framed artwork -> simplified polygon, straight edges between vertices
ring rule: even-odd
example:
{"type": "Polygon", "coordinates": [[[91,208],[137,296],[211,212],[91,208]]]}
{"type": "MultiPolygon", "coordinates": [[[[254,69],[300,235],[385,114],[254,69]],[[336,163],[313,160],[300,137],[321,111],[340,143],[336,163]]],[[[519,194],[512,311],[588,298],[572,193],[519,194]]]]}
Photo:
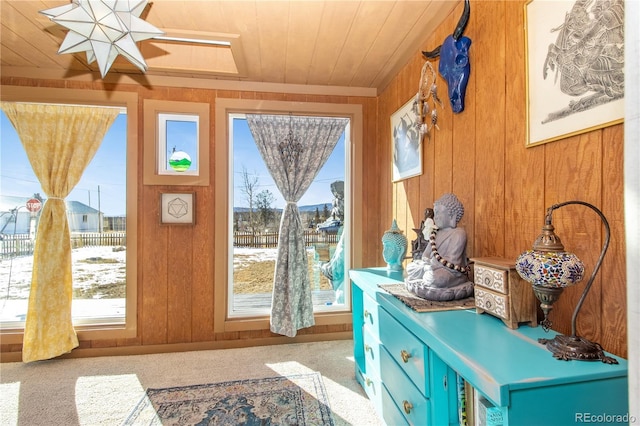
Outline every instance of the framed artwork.
{"type": "Polygon", "coordinates": [[[422,153],[419,130],[418,117],[414,97],[407,102],[391,116],[392,166],[392,181],[394,182],[422,174],[422,153]]]}
{"type": "Polygon", "coordinates": [[[525,5],[527,100],[527,146],[542,144],[622,122],[624,113],[624,1],[607,2],[529,0],[525,5]]]}
{"type": "Polygon", "coordinates": [[[191,192],[187,192],[183,193],[161,193],[160,198],[160,214],[161,224],[182,225],[191,225],[195,224],[195,209],[194,207],[195,193],[191,192]]]}

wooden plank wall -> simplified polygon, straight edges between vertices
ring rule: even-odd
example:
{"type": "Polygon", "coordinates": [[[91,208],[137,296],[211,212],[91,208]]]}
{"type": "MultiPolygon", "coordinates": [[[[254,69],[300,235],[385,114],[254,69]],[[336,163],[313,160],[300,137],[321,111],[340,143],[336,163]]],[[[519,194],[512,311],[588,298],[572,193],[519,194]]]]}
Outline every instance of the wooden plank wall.
{"type": "MultiPolygon", "coordinates": [[[[625,251],[622,188],[623,125],[619,125],[532,148],[525,148],[525,103],[523,1],[473,1],[466,33],[471,39],[471,70],[464,113],[454,115],[449,107],[439,108],[439,127],[423,145],[423,175],[392,184],[391,179],[390,115],[416,94],[423,61],[420,51],[433,49],[453,30],[462,10],[462,3],[434,33],[426,46],[416,46],[416,55],[377,98],[369,98],[182,88],[105,85],[99,82],[39,81],[20,78],[2,78],[2,84],[30,86],[137,91],[139,98],[139,116],[142,121],[144,99],[208,102],[211,106],[210,141],[215,141],[215,101],[216,97],[361,104],[363,108],[363,240],[353,244],[362,244],[363,266],[383,266],[381,236],[395,218],[410,240],[416,237],[411,229],[419,225],[425,208],[445,192],[455,192],[465,204],[465,214],[460,224],[468,231],[468,256],[501,256],[513,259],[530,246],[539,232],[547,206],[576,198],[600,207],[611,223],[612,243],[600,273],[578,318],[578,333],[601,343],[606,350],[621,356],[627,356],[625,251]]],[[[197,218],[195,227],[165,227],[158,225],[159,192],[175,190],[172,186],[142,186],[143,126],[140,121],[139,129],[138,324],[137,338],[80,342],[83,348],[159,346],[207,342],[274,338],[268,329],[220,333],[213,333],[215,281],[213,241],[223,237],[214,233],[215,214],[224,214],[226,206],[214,206],[214,186],[179,188],[196,193],[197,218]]],[[[574,251],[590,269],[595,262],[603,237],[599,219],[589,210],[570,205],[554,214],[556,229],[568,249],[574,251]]],[[[585,284],[566,290],[551,315],[556,330],[569,334],[571,314],[585,284]]],[[[349,331],[352,324],[333,324],[301,330],[300,335],[349,331]]],[[[446,84],[438,79],[439,95],[446,101],[446,84]]],[[[214,165],[214,149],[210,149],[210,162],[214,165]]]]}
{"type": "MultiPolygon", "coordinates": [[[[170,190],[170,187],[141,186],[141,208],[139,234],[140,246],[139,279],[139,337],[137,342],[122,342],[126,344],[157,345],[188,343],[261,339],[277,337],[267,329],[214,333],[214,306],[221,304],[214,302],[214,286],[227,284],[214,282],[214,240],[227,237],[216,235],[214,226],[216,214],[226,214],[227,207],[214,205],[214,185],[207,187],[189,187],[180,189],[196,191],[197,217],[195,227],[162,227],[157,222],[158,192],[170,190]]],[[[351,103],[362,104],[364,113],[364,139],[374,140],[375,123],[376,99],[370,98],[273,93],[268,93],[172,88],[141,93],[143,98],[169,99],[210,103],[212,125],[210,136],[212,143],[226,143],[226,141],[215,140],[215,101],[216,97],[306,102],[351,103]]],[[[319,334],[351,331],[351,323],[320,325],[298,331],[300,335],[319,334]]],[[[214,149],[210,149],[210,164],[214,164],[214,149]]]]}
{"type": "MultiPolygon", "coordinates": [[[[427,45],[418,47],[415,58],[404,67],[379,97],[378,146],[382,163],[379,185],[382,192],[380,210],[383,214],[378,234],[385,232],[394,217],[410,240],[415,238],[412,228],[419,226],[423,211],[445,192],[454,192],[465,205],[465,214],[460,224],[468,231],[468,256],[498,256],[513,259],[529,247],[540,232],[547,206],[570,200],[582,200],[601,208],[611,226],[611,244],[603,265],[576,320],[578,334],[601,344],[606,350],[623,357],[627,356],[625,249],[623,211],[623,124],[617,125],[530,148],[525,147],[526,115],[524,13],[524,1],[471,1],[471,20],[465,33],[472,41],[470,53],[471,74],[467,90],[465,110],[459,114],[452,114],[450,106],[439,109],[438,129],[423,145],[423,175],[391,184],[390,115],[416,93],[423,60],[419,50],[431,50],[452,33],[462,11],[462,3],[434,33],[427,45]]],[[[570,205],[556,211],[553,216],[556,229],[566,248],[579,256],[587,266],[586,277],[590,275],[603,243],[604,231],[598,216],[587,207],[570,205]]],[[[552,311],[553,328],[562,333],[571,333],[571,316],[586,284],[586,280],[566,290],[552,311]]],[[[446,99],[446,83],[438,77],[438,92],[446,99]]],[[[382,264],[376,257],[371,264],[382,264]]]]}
{"type": "MultiPolygon", "coordinates": [[[[376,97],[359,97],[222,90],[122,85],[104,85],[101,81],[91,82],[40,80],[7,77],[2,79],[2,85],[37,87],[70,88],[137,92],[139,125],[138,144],[138,276],[137,307],[138,323],[137,336],[133,338],[80,341],[80,348],[121,349],[115,353],[161,352],[167,350],[184,350],[195,348],[224,347],[226,341],[231,346],[248,346],[255,342],[262,344],[315,340],[348,334],[351,330],[351,321],[337,322],[316,326],[298,331],[301,339],[293,340],[270,332],[267,327],[258,326],[250,330],[215,333],[214,326],[215,286],[227,284],[215,282],[214,261],[215,257],[214,242],[216,238],[226,238],[226,235],[216,235],[214,227],[216,214],[226,215],[227,205],[214,205],[216,186],[214,181],[210,186],[189,186],[143,185],[143,142],[144,138],[143,109],[144,99],[150,99],[210,103],[210,144],[227,142],[215,139],[215,102],[217,97],[302,102],[318,102],[342,104],[361,104],[363,111],[363,154],[365,164],[380,164],[379,153],[376,149],[377,101],[376,97]],[[194,191],[196,203],[196,224],[192,227],[161,226],[159,222],[159,197],[161,192],[176,191],[194,191]]],[[[373,202],[374,208],[363,208],[365,215],[362,222],[365,229],[377,230],[379,226],[379,214],[374,207],[380,204],[381,193],[376,185],[365,185],[363,197],[366,203],[373,202]]],[[[365,245],[362,250],[364,259],[371,259],[377,251],[373,245],[365,245]]],[[[19,352],[22,345],[2,345],[2,352],[19,352]]],[[[211,146],[209,161],[213,168],[215,149],[211,146]]],[[[370,168],[365,173],[376,173],[370,168]]]]}

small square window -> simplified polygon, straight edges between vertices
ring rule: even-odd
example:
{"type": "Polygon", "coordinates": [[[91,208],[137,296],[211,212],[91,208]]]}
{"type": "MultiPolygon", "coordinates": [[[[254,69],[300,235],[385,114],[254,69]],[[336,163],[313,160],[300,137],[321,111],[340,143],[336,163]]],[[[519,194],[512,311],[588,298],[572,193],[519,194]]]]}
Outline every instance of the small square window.
{"type": "Polygon", "coordinates": [[[210,185],[209,172],[209,103],[201,103],[152,100],[148,99],[144,101],[144,185],[183,185],[206,186],[210,185]]]}
{"type": "Polygon", "coordinates": [[[158,174],[163,175],[190,175],[199,176],[198,163],[198,152],[199,116],[186,114],[173,114],[159,113],[158,118],[158,174]]]}

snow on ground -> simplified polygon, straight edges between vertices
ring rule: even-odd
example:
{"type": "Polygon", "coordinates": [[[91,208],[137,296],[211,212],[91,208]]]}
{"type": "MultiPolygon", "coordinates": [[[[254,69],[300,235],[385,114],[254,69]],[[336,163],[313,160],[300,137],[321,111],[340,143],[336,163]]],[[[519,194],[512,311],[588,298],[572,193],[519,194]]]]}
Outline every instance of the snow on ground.
{"type": "MultiPolygon", "coordinates": [[[[72,250],[72,267],[74,288],[83,288],[88,287],[92,284],[109,284],[126,281],[126,275],[126,250],[115,251],[113,246],[102,246],[100,247],[85,247],[72,250]]],[[[32,276],[33,256],[22,256],[11,259],[4,259],[0,261],[0,299],[24,299],[28,297],[32,276]]]]}
{"type": "Polygon", "coordinates": [[[233,261],[234,269],[259,261],[275,261],[277,257],[277,248],[247,248],[233,247],[233,253],[234,257],[233,261]]]}
{"type": "MultiPolygon", "coordinates": [[[[243,266],[245,266],[251,263],[261,261],[275,261],[277,257],[277,248],[244,248],[234,247],[233,251],[234,259],[233,258],[234,269],[243,266]]],[[[312,247],[307,247],[307,256],[314,259],[315,253],[315,249],[312,247]]]]}
{"type": "MultiPolygon", "coordinates": [[[[126,250],[114,251],[114,247],[110,246],[85,247],[72,250],[72,262],[73,284],[74,289],[86,288],[96,284],[103,285],[126,281],[126,250]]],[[[11,259],[0,260],[0,321],[12,321],[17,320],[24,321],[32,276],[32,256],[24,256],[11,259]]],[[[125,298],[113,299],[104,299],[96,300],[101,296],[94,296],[94,299],[75,299],[73,307],[74,318],[90,317],[98,315],[124,316],[125,298]]],[[[275,260],[277,256],[277,248],[234,248],[234,268],[247,265],[253,262],[275,260]]],[[[319,269],[319,262],[314,262],[312,274],[312,281],[318,283],[320,278],[319,269]]],[[[313,260],[316,250],[312,247],[307,249],[307,255],[313,260]]]]}
{"type": "MultiPolygon", "coordinates": [[[[74,288],[88,287],[91,283],[98,284],[110,284],[126,280],[125,272],[126,250],[114,251],[114,247],[110,246],[85,247],[72,250],[72,265],[74,288]],[[98,259],[106,260],[110,263],[103,262],[98,259]]],[[[32,256],[24,256],[0,261],[0,299],[18,299],[28,298],[29,290],[32,277],[32,256]]],[[[277,257],[277,248],[234,248],[234,269],[258,261],[275,261],[277,257]]],[[[308,256],[314,256],[314,248],[309,248],[308,256]]]]}

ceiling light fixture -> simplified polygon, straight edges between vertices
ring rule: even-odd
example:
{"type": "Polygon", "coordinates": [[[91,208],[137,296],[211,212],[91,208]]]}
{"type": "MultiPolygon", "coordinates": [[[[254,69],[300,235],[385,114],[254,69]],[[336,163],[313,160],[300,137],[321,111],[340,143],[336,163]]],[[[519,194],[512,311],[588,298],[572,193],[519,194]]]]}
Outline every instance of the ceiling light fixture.
{"type": "Polygon", "coordinates": [[[69,30],[59,49],[58,54],[73,53],[86,51],[88,64],[97,60],[101,75],[104,78],[118,55],[122,55],[144,72],[147,70],[147,66],[136,44],[137,42],[163,35],[165,33],[143,20],[139,18],[147,4],[147,0],[73,0],[70,4],[40,11],[44,15],[48,17],[54,22],[69,29],[69,30]]]}

